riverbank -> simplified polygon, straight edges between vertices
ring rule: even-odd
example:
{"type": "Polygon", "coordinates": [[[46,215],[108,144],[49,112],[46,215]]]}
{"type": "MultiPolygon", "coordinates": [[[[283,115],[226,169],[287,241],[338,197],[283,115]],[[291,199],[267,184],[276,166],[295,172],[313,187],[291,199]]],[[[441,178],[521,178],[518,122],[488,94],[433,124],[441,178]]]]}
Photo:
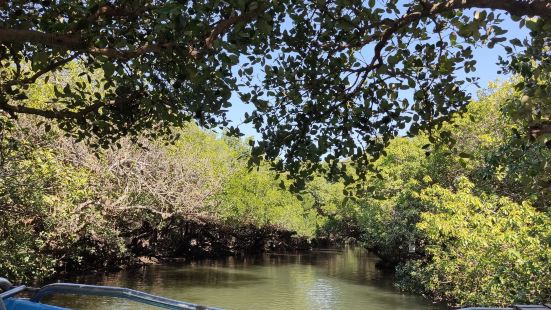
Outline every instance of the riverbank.
{"type": "Polygon", "coordinates": [[[95,274],[114,273],[154,265],[169,265],[187,263],[204,260],[223,260],[229,257],[249,257],[269,254],[286,255],[284,254],[303,255],[320,248],[337,250],[358,244],[357,234],[353,236],[331,235],[312,237],[299,236],[296,232],[272,225],[260,227],[251,224],[245,225],[232,225],[213,220],[196,220],[176,218],[167,220],[165,225],[151,225],[145,221],[140,227],[122,229],[125,225],[121,225],[120,235],[124,242],[124,256],[114,252],[112,258],[106,255],[98,256],[84,256],[80,262],[67,261],[60,265],[54,274],[40,283],[45,283],[62,279],[68,279],[89,274],[95,274]]]}
{"type": "Polygon", "coordinates": [[[233,256],[256,255],[269,252],[285,253],[290,252],[306,252],[312,249],[312,239],[300,236],[295,232],[272,226],[257,227],[253,225],[244,225],[234,226],[214,221],[209,222],[205,221],[175,219],[168,225],[160,228],[145,224],[136,229],[124,231],[120,235],[124,237],[125,251],[125,256],[108,257],[104,255],[83,257],[80,262],[67,261],[60,265],[53,277],[47,279],[53,279],[93,273],[113,272],[150,265],[189,262],[194,260],[217,259],[233,256]]]}

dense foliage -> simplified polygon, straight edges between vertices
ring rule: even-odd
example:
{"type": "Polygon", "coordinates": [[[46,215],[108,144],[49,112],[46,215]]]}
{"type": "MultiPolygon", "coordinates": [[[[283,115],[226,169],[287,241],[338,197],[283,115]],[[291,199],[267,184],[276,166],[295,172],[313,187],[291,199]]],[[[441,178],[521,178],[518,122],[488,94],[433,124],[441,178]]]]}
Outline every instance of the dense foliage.
{"type": "Polygon", "coordinates": [[[399,284],[402,288],[426,294],[432,298],[460,305],[508,305],[525,302],[537,303],[551,298],[551,275],[549,267],[551,260],[551,210],[549,206],[549,188],[551,155],[543,137],[531,141],[514,116],[525,107],[518,100],[518,94],[509,83],[484,95],[482,100],[470,104],[465,114],[450,124],[446,123],[437,134],[456,140],[453,149],[443,145],[429,146],[427,137],[421,136],[411,139],[402,138],[393,140],[386,151],[387,155],[375,162],[381,175],[370,182],[369,192],[362,201],[363,213],[364,240],[367,246],[377,252],[387,264],[398,266],[399,284]]]}
{"type": "MultiPolygon", "coordinates": [[[[263,247],[262,238],[268,238],[278,231],[288,231],[288,237],[312,237],[326,222],[307,200],[300,200],[293,194],[280,188],[273,172],[265,168],[251,171],[247,169],[247,147],[238,140],[222,140],[191,125],[177,131],[181,137],[174,143],[143,140],[141,147],[122,139],[120,147],[100,152],[63,135],[53,128],[47,132],[32,119],[22,117],[16,122],[3,118],[0,178],[0,273],[16,281],[27,281],[43,278],[64,270],[81,272],[93,268],[107,269],[126,264],[137,256],[194,256],[203,252],[209,255],[224,255],[222,243],[227,241],[237,251],[248,246],[239,245],[248,242],[250,246],[263,247]],[[244,239],[257,238],[259,242],[244,239]]],[[[290,242],[274,235],[278,243],[290,242]]]]}
{"type": "Polygon", "coordinates": [[[518,87],[529,97],[548,98],[549,90],[536,79],[549,74],[548,55],[551,9],[547,0],[488,0],[374,1],[355,0],[299,1],[234,0],[172,1],[125,0],[59,1],[3,1],[0,5],[0,110],[11,115],[32,114],[55,120],[67,133],[105,147],[124,136],[173,136],[172,129],[194,118],[204,127],[226,127],[231,135],[240,133],[227,122],[226,113],[237,97],[255,108],[244,119],[261,133],[261,139],[253,145],[251,162],[258,164],[265,155],[278,170],[286,170],[299,179],[293,186],[300,189],[315,170],[343,176],[345,182],[353,181],[346,164],[355,166],[355,178],[372,169],[372,159],[382,154],[384,146],[403,129],[414,135],[421,129],[437,125],[465,107],[469,101],[468,86],[476,82],[473,48],[505,45],[503,68],[524,76],[526,84],[518,87]],[[34,106],[25,98],[28,88],[65,68],[73,60],[85,63],[80,69],[78,82],[57,87],[48,105],[34,106]],[[531,39],[508,38],[501,24],[511,18],[531,30],[531,39]],[[538,62],[538,69],[532,70],[531,62],[538,62]],[[348,162],[340,161],[342,157],[354,158],[348,162]]]}
{"type": "Polygon", "coordinates": [[[435,298],[454,302],[463,305],[508,305],[521,302],[545,302],[551,295],[551,273],[549,269],[551,258],[551,246],[548,241],[551,234],[551,217],[545,213],[539,212],[527,202],[520,204],[513,202],[508,198],[491,195],[477,195],[473,193],[474,184],[469,182],[466,178],[460,178],[453,191],[434,185],[427,188],[414,195],[411,206],[422,205],[419,221],[415,227],[420,235],[418,242],[422,241],[427,260],[410,260],[400,269],[411,277],[414,283],[418,283],[435,298]]]}
{"type": "Polygon", "coordinates": [[[86,265],[84,258],[101,262],[107,266],[125,253],[121,240],[117,238],[115,226],[108,218],[103,216],[104,210],[100,204],[90,202],[97,199],[94,193],[95,176],[82,167],[65,163],[53,146],[45,147],[49,142],[43,140],[46,136],[33,136],[22,138],[18,135],[27,135],[30,128],[6,127],[18,126],[2,117],[2,159],[0,171],[0,250],[0,269],[2,274],[17,280],[39,278],[52,274],[57,269],[64,267],[59,265],[63,261],[78,265],[86,265]]]}
{"type": "MultiPolygon", "coordinates": [[[[137,256],[179,256],[224,255],[246,250],[261,250],[268,238],[276,239],[270,243],[293,247],[293,238],[319,235],[340,234],[338,229],[326,230],[330,223],[338,223],[346,212],[342,184],[330,183],[319,176],[302,197],[285,190],[281,180],[276,180],[276,174],[265,161],[256,169],[249,169],[250,145],[239,139],[220,136],[190,123],[173,130],[175,139],[151,139],[147,136],[121,139],[113,147],[101,150],[82,142],[51,123],[35,117],[25,116],[13,119],[2,115],[0,122],[0,273],[14,280],[40,279],[60,271],[81,271],[93,268],[115,267],[129,263],[137,256]]],[[[50,76],[49,83],[37,82],[25,93],[30,106],[43,107],[55,96],[55,88],[80,82],[79,72],[81,65],[73,61],[62,74],[50,76]]]]}

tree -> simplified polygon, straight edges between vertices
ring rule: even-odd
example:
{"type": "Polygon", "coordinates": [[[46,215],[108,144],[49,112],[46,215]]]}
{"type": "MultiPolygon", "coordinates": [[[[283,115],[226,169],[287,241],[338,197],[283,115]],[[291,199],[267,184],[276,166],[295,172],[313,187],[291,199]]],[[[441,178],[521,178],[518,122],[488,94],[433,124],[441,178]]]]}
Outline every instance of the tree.
{"type": "Polygon", "coordinates": [[[382,178],[377,178],[372,173],[367,183],[371,187],[359,202],[363,212],[359,218],[365,245],[380,256],[386,266],[396,267],[399,287],[457,306],[509,306],[515,303],[537,303],[548,298],[551,289],[547,265],[551,255],[549,243],[549,189],[551,154],[542,141],[529,141],[518,132],[524,121],[518,121],[514,115],[521,113],[526,106],[514,98],[523,96],[514,89],[512,83],[506,83],[500,87],[491,89],[478,101],[471,102],[463,115],[455,115],[452,122],[445,122],[433,134],[438,137],[442,132],[449,132],[449,138],[458,141],[452,148],[442,145],[427,145],[427,135],[419,135],[413,138],[394,138],[386,149],[387,154],[374,162],[382,178]]]}
{"type": "MultiPolygon", "coordinates": [[[[416,0],[403,4],[395,0],[254,1],[241,0],[165,1],[130,0],[81,2],[59,1],[5,1],[1,3],[0,32],[0,59],[3,66],[0,108],[10,114],[26,113],[56,119],[63,128],[83,139],[87,137],[99,138],[104,146],[124,135],[146,131],[149,135],[170,134],[173,126],[195,118],[204,127],[227,126],[226,113],[232,93],[238,92],[244,102],[255,104],[255,111],[246,117],[263,136],[254,148],[252,162],[259,163],[262,155],[276,162],[276,168],[289,170],[296,176],[306,176],[316,169],[335,175],[348,175],[343,158],[351,158],[360,177],[384,151],[384,146],[403,129],[414,135],[420,130],[433,127],[464,107],[470,99],[464,88],[467,83],[476,83],[476,78],[457,79],[456,72],[461,69],[470,74],[476,67],[472,52],[474,46],[505,44],[502,12],[508,13],[532,30],[532,41],[521,42],[517,37],[506,44],[511,63],[504,62],[505,68],[530,80],[534,78],[533,59],[548,73],[551,6],[547,0],[416,0]],[[85,63],[87,68],[80,73],[87,78],[74,87],[59,88],[51,105],[37,108],[25,103],[25,89],[39,78],[46,78],[73,60],[85,63]],[[95,87],[105,88],[105,95],[91,90],[95,87]],[[323,166],[320,157],[329,164],[323,166]]],[[[535,81],[519,86],[531,93],[540,82],[535,81]]],[[[545,99],[550,90],[542,88],[545,93],[537,95],[545,99]]],[[[539,132],[547,127],[531,124],[539,132]]],[[[230,127],[229,134],[238,134],[238,129],[230,127]]]]}
{"type": "Polygon", "coordinates": [[[133,135],[145,131],[151,135],[170,134],[170,128],[195,118],[204,126],[227,125],[225,115],[231,93],[238,85],[231,71],[239,62],[239,57],[254,47],[256,55],[263,52],[267,35],[271,32],[278,5],[247,1],[89,1],[82,2],[66,1],[1,1],[0,6],[0,59],[2,66],[0,109],[9,114],[32,114],[59,121],[61,127],[83,139],[89,137],[99,137],[104,145],[128,134],[133,135]],[[75,84],[55,89],[55,96],[49,105],[38,107],[26,103],[26,90],[39,79],[50,79],[54,73],[62,72],[65,65],[74,60],[84,64],[80,73],[84,79],[75,84]]]}
{"type": "MultiPolygon", "coordinates": [[[[375,159],[385,153],[384,148],[392,138],[405,131],[414,136],[422,130],[438,126],[456,112],[462,112],[470,98],[464,87],[477,81],[472,74],[476,66],[473,56],[473,48],[483,45],[491,49],[497,44],[504,44],[509,54],[518,56],[511,68],[505,60],[503,65],[514,73],[525,72],[526,78],[536,79],[530,61],[536,59],[540,67],[549,62],[549,20],[549,1],[411,1],[404,4],[394,1],[344,1],[309,1],[298,3],[289,15],[294,25],[282,35],[284,43],[280,46],[277,65],[267,68],[263,88],[274,94],[273,103],[262,113],[257,113],[253,120],[263,137],[257,151],[275,158],[284,150],[285,160],[280,166],[302,175],[313,169],[324,169],[333,174],[346,174],[348,163],[354,164],[360,177],[364,177],[361,172],[370,170],[375,159]],[[516,16],[538,15],[543,18],[515,18],[532,30],[533,41],[521,42],[517,37],[506,44],[505,31],[499,25],[504,20],[503,11],[516,16]],[[457,73],[462,69],[467,75],[466,80],[459,79],[457,73]],[[329,164],[326,169],[318,160],[322,158],[329,164]],[[526,53],[521,52],[520,46],[528,46],[526,53]],[[352,158],[346,163],[342,158],[352,158]],[[466,9],[477,9],[474,13],[466,9]]],[[[527,82],[524,87],[528,91],[534,87],[527,82]]]]}
{"type": "Polygon", "coordinates": [[[456,193],[435,185],[423,190],[414,198],[427,208],[416,227],[426,242],[425,248],[428,259],[413,260],[407,263],[404,269],[410,269],[410,276],[421,283],[420,288],[437,299],[453,301],[460,305],[508,306],[517,302],[540,303],[549,298],[551,290],[551,274],[547,267],[551,254],[551,248],[547,240],[551,233],[550,226],[551,220],[547,214],[538,212],[528,203],[517,204],[504,197],[488,195],[474,196],[471,189],[476,186],[465,178],[458,178],[456,193]]]}

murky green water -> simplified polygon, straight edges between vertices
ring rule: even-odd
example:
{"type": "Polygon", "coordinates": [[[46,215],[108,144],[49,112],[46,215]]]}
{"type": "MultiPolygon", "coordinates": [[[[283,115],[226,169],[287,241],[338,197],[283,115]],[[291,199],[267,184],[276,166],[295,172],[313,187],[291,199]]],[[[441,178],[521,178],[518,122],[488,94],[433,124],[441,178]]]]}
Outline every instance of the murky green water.
{"type": "MultiPolygon", "coordinates": [[[[121,286],[141,290],[171,298],[228,309],[378,309],[440,309],[420,297],[402,294],[393,288],[391,276],[378,271],[375,266],[376,258],[364,250],[356,249],[348,249],[343,251],[315,251],[311,253],[298,255],[286,254],[282,255],[268,254],[256,257],[237,258],[233,257],[222,260],[206,260],[178,266],[154,266],[102,276],[84,277],[77,279],[81,283],[121,286]]],[[[74,297],[68,296],[54,298],[46,301],[67,307],[78,309],[147,309],[131,302],[90,297],[74,297]]]]}

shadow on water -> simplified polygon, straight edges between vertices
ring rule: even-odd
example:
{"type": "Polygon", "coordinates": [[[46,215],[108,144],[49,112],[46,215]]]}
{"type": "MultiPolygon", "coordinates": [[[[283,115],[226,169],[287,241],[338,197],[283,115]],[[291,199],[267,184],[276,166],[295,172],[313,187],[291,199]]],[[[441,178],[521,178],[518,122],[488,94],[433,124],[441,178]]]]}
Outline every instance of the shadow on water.
{"type": "MultiPolygon", "coordinates": [[[[169,288],[177,286],[182,286],[183,283],[188,283],[198,287],[220,287],[229,286],[234,287],[258,284],[265,280],[262,276],[239,270],[226,267],[220,267],[208,266],[200,267],[189,265],[187,266],[151,266],[136,270],[130,274],[120,272],[117,277],[105,277],[100,279],[99,283],[110,283],[110,285],[114,285],[132,287],[140,286],[140,289],[169,288]]],[[[90,281],[94,283],[98,281],[90,281]]]]}
{"type": "MultiPolygon", "coordinates": [[[[381,309],[443,309],[419,297],[400,293],[392,286],[392,275],[382,272],[375,267],[377,258],[363,249],[350,248],[343,251],[331,250],[318,250],[303,254],[266,254],[257,256],[231,257],[221,260],[205,260],[176,265],[157,265],[107,275],[79,277],[73,280],[81,283],[96,284],[127,287],[186,301],[229,309],[381,309]]],[[[150,309],[124,301],[92,297],[80,298],[65,296],[49,300],[56,304],[77,309],[150,309]]]]}

